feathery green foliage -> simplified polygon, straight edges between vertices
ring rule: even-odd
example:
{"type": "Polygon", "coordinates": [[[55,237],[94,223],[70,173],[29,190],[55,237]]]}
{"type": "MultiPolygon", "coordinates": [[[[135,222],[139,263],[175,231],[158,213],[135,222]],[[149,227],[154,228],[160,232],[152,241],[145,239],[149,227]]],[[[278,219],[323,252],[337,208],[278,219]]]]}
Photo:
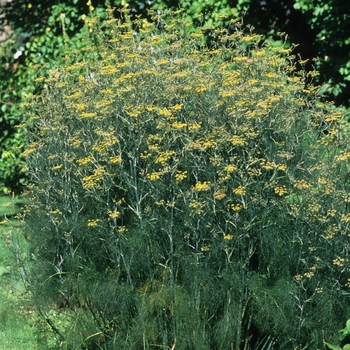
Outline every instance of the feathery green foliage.
{"type": "Polygon", "coordinates": [[[33,241],[31,275],[28,282],[40,311],[67,348],[108,349],[235,349],[275,343],[281,348],[323,346],[323,336],[332,337],[349,313],[349,262],[347,257],[349,227],[349,141],[342,111],[316,101],[317,88],[303,84],[306,78],[295,73],[295,59],[286,48],[268,42],[259,46],[260,36],[243,30],[238,22],[232,20],[229,29],[219,28],[213,31],[214,46],[206,47],[201,27],[196,27],[178,11],[166,14],[150,13],[152,21],[139,18],[131,22],[126,8],[121,19],[114,18],[109,8],[107,20],[100,22],[98,17],[86,17],[87,45],[80,56],[52,70],[49,76],[39,78],[45,85],[42,95],[32,100],[34,111],[30,121],[30,144],[26,154],[31,181],[27,193],[30,202],[24,213],[29,239],[33,241]]]}

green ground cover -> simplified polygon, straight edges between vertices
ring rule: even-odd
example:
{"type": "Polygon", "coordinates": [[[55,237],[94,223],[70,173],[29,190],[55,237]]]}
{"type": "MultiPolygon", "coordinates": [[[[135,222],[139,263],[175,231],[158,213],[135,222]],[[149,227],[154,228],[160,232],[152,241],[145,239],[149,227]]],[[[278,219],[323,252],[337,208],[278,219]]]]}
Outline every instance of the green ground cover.
{"type": "Polygon", "coordinates": [[[13,253],[13,243],[11,238],[14,229],[18,232],[21,228],[19,223],[14,220],[11,223],[6,221],[6,217],[13,219],[13,215],[19,210],[22,203],[20,200],[16,199],[11,200],[8,196],[0,196],[0,229],[0,339],[1,349],[21,350],[25,349],[32,350],[38,350],[38,344],[36,338],[35,329],[31,326],[33,322],[33,309],[30,303],[30,298],[26,292],[17,267],[15,255],[13,253]]]}

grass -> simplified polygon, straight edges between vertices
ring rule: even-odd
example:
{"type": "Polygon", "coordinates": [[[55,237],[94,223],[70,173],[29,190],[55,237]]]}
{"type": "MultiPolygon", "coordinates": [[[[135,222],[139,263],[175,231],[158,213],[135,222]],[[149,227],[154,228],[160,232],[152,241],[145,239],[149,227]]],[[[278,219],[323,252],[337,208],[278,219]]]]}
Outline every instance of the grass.
{"type": "Polygon", "coordinates": [[[18,233],[21,229],[20,223],[14,219],[14,215],[19,211],[22,204],[21,200],[17,199],[12,199],[7,196],[0,196],[0,222],[4,222],[6,217],[11,219],[12,223],[7,222],[0,225],[0,339],[1,349],[21,350],[25,349],[30,350],[39,350],[35,330],[31,325],[34,313],[29,296],[26,292],[18,270],[15,257],[12,251],[12,242],[11,238],[14,231],[18,233]]]}

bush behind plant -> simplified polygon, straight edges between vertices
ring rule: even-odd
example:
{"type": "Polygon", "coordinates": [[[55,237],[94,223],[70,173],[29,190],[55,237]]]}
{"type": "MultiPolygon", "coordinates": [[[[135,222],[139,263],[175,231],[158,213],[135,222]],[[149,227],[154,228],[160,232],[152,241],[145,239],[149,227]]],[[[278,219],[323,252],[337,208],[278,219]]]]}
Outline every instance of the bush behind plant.
{"type": "Polygon", "coordinates": [[[295,57],[289,56],[289,50],[270,44],[258,45],[261,36],[242,30],[239,23],[232,21],[229,29],[219,28],[212,32],[216,44],[206,48],[201,26],[197,28],[178,11],[165,15],[153,12],[151,21],[139,18],[131,22],[125,8],[123,20],[117,20],[108,9],[108,19],[100,23],[97,17],[86,18],[87,37],[82,57],[52,70],[49,77],[41,77],[46,89],[32,103],[35,112],[30,121],[30,145],[25,154],[31,179],[28,191],[29,204],[25,211],[29,239],[33,241],[30,286],[38,306],[54,331],[71,348],[144,349],[163,347],[182,349],[225,349],[275,343],[281,348],[323,346],[323,337],[333,336],[348,314],[349,270],[347,234],[349,222],[348,135],[343,119],[343,111],[320,103],[316,100],[317,88],[303,85],[305,77],[294,74],[295,57]],[[59,310],[64,310],[72,320],[73,328],[60,321],[59,310]]]}

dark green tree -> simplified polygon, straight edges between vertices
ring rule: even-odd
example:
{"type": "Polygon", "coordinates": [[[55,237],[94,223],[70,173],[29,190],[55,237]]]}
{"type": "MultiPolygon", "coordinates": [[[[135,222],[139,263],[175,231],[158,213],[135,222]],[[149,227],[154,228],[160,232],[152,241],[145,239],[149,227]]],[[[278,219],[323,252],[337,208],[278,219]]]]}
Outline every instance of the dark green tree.
{"type": "MultiPolygon", "coordinates": [[[[232,6],[245,13],[245,21],[255,27],[258,32],[275,37],[280,31],[288,34],[290,42],[300,45],[293,51],[305,59],[317,58],[315,65],[320,74],[317,80],[320,84],[324,84],[324,90],[327,94],[327,98],[345,106],[349,106],[350,78],[349,38],[350,34],[350,16],[347,3],[339,0],[297,0],[275,1],[243,0],[230,2],[232,6]]],[[[312,69],[311,64],[306,69],[312,69]]]]}
{"type": "Polygon", "coordinates": [[[339,104],[343,104],[349,107],[350,101],[349,97],[350,93],[350,58],[349,54],[350,46],[350,14],[347,3],[339,0],[333,0],[329,1],[321,0],[308,1],[302,0],[295,0],[294,8],[301,12],[310,29],[315,34],[315,38],[312,44],[319,60],[317,61],[316,66],[320,73],[320,81],[327,84],[325,89],[333,101],[339,104]]]}

